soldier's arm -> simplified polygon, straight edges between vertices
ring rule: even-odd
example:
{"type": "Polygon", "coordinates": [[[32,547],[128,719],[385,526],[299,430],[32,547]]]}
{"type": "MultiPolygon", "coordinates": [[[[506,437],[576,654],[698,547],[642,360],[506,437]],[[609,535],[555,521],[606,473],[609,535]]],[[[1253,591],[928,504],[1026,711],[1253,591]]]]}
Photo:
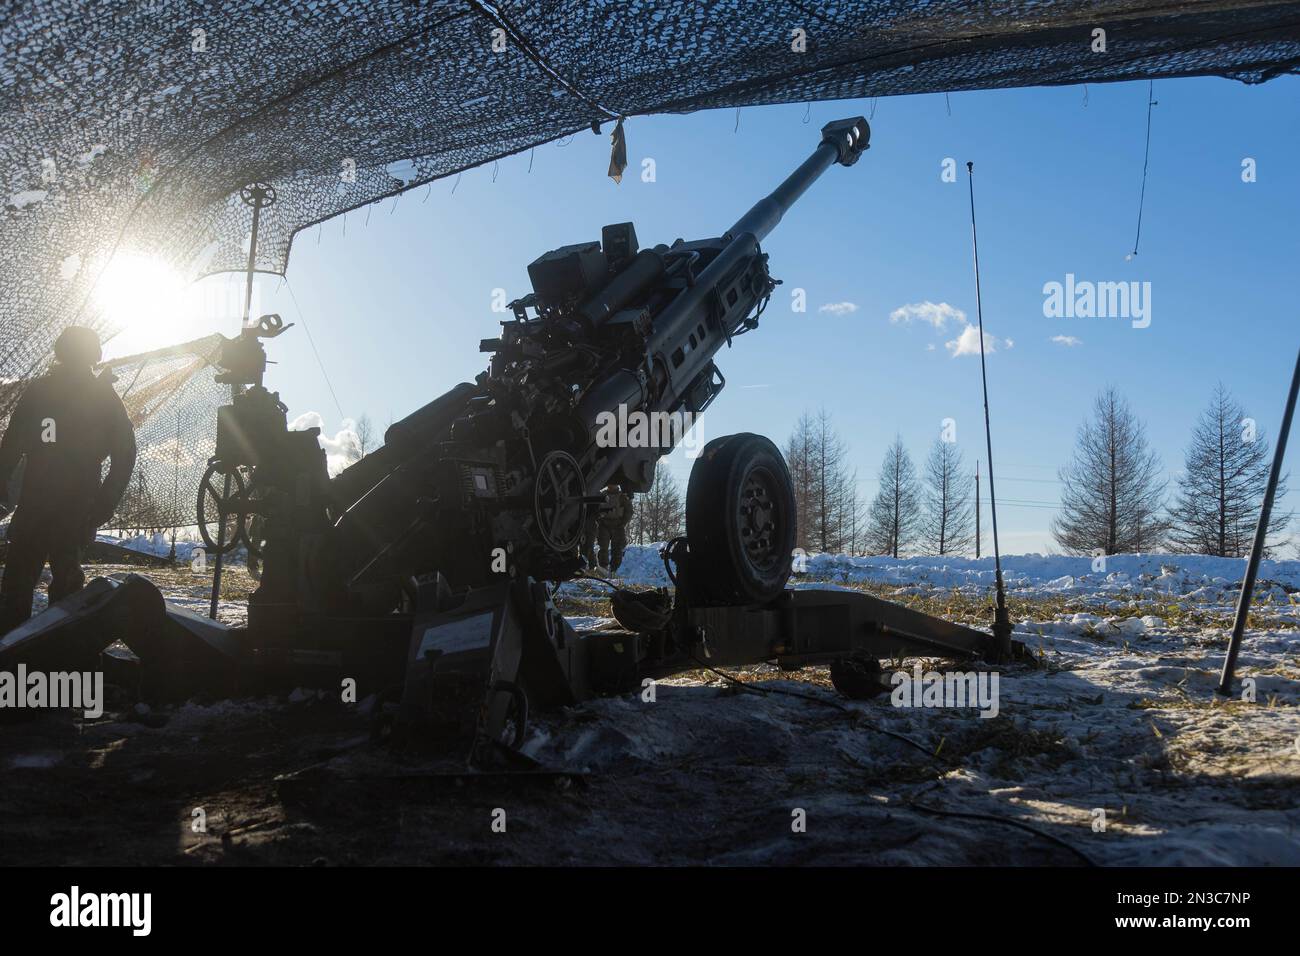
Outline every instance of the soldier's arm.
{"type": "Polygon", "coordinates": [[[29,386],[17,403],[13,411],[0,444],[0,501],[8,501],[8,486],[14,470],[22,458],[29,450],[39,427],[31,387],[29,386]]]}
{"type": "Polygon", "coordinates": [[[100,487],[92,514],[98,525],[109,519],[125,491],[129,482],[136,462],[137,448],[133,426],[120,399],[114,391],[113,396],[114,406],[110,412],[110,465],[108,473],[100,487]]]}

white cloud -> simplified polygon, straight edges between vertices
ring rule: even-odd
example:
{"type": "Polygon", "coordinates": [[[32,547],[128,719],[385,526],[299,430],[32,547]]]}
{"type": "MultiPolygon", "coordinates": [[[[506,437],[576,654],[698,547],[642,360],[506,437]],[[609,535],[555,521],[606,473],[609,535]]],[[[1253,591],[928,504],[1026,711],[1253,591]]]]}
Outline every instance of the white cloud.
{"type": "Polygon", "coordinates": [[[966,314],[961,310],[947,303],[935,303],[928,301],[904,305],[890,313],[890,322],[895,323],[909,323],[913,321],[921,321],[929,323],[937,329],[943,329],[948,321],[952,321],[959,324],[966,324],[966,314]]]}
{"type": "MultiPolygon", "coordinates": [[[[954,358],[964,355],[980,355],[980,340],[978,326],[967,324],[958,337],[945,343],[945,347],[954,358]]],[[[994,353],[1000,348],[1006,350],[1014,347],[1014,341],[1010,339],[999,340],[996,336],[985,333],[984,338],[984,350],[986,354],[994,353]]]]}
{"type": "Polygon", "coordinates": [[[926,346],[926,351],[935,351],[937,346],[933,343],[928,343],[926,346]]]}
{"type": "Polygon", "coordinates": [[[829,303],[821,305],[818,312],[824,312],[839,316],[850,314],[857,311],[858,307],[855,303],[848,301],[829,303]]]}
{"type": "Polygon", "coordinates": [[[355,422],[351,419],[344,419],[338,432],[332,438],[325,433],[323,418],[318,412],[310,411],[297,416],[287,427],[292,431],[303,431],[314,427],[322,430],[318,438],[319,444],[326,453],[328,471],[331,477],[336,475],[349,465],[361,457],[360,441],[355,430],[355,422]]]}
{"type": "Polygon", "coordinates": [[[1081,339],[1073,336],[1065,335],[1055,335],[1049,341],[1068,347],[1074,347],[1083,344],[1081,339]]]}

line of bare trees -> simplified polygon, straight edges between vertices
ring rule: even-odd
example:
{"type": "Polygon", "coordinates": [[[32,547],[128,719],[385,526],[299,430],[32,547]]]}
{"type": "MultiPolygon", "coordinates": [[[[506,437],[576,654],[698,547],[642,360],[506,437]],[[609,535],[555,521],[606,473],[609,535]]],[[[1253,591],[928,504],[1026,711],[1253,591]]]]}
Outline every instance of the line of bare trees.
{"type": "MultiPolygon", "coordinates": [[[[1107,387],[1095,399],[1091,417],[1080,427],[1073,456],[1059,474],[1062,484],[1061,509],[1050,526],[1056,542],[1066,553],[1087,554],[1164,550],[1232,557],[1244,556],[1251,545],[1271,463],[1269,446],[1258,426],[1220,383],[1194,425],[1182,470],[1171,489],[1141,422],[1117,389],[1107,387]]],[[[1292,515],[1275,510],[1269,523],[1266,551],[1275,549],[1292,515]]],[[[1285,478],[1278,486],[1278,499],[1286,495],[1285,478]]]]}
{"type": "Polygon", "coordinates": [[[785,456],[793,484],[796,510],[796,546],[808,552],[857,553],[861,551],[868,531],[865,513],[857,490],[858,480],[856,471],[850,471],[847,464],[848,447],[835,430],[829,414],[823,409],[814,414],[805,413],[800,417],[786,445],[785,456]]]}
{"type": "Polygon", "coordinates": [[[826,552],[884,554],[920,553],[941,555],[966,553],[974,547],[974,497],[971,478],[956,443],[937,438],[920,475],[899,438],[888,448],[881,466],[878,493],[867,503],[860,494],[858,473],[847,466],[848,446],[834,428],[828,412],[802,415],[784,449],[795,491],[797,518],[797,546],[811,552],[826,552]]]}
{"type": "Polygon", "coordinates": [[[685,533],[685,520],[684,499],[679,483],[660,460],[649,492],[633,495],[633,513],[628,528],[629,543],[644,545],[670,540],[685,533]]]}
{"type": "Polygon", "coordinates": [[[886,451],[881,467],[878,491],[870,504],[865,549],[867,553],[897,556],[902,554],[963,555],[973,550],[975,545],[975,509],[973,477],[968,471],[962,453],[954,441],[942,437],[936,438],[919,475],[899,435],[886,451]]]}
{"type": "MultiPolygon", "coordinates": [[[[1080,426],[1071,460],[1060,470],[1061,504],[1049,527],[1058,546],[1068,554],[1108,554],[1161,550],[1241,558],[1250,548],[1271,461],[1269,442],[1221,383],[1195,423],[1182,470],[1171,488],[1143,425],[1121,394],[1109,386],[1095,398],[1090,418],[1080,426]]],[[[860,494],[858,473],[849,466],[849,447],[824,409],[800,416],[783,450],[794,487],[797,547],[809,552],[903,555],[968,555],[975,551],[978,524],[973,475],[951,433],[940,433],[919,471],[898,436],[886,451],[880,469],[878,490],[868,503],[860,494]]],[[[685,534],[684,491],[667,468],[659,467],[649,493],[634,495],[629,541],[644,545],[685,534]]],[[[1275,509],[1269,528],[1269,550],[1275,549],[1292,515],[1275,509]]],[[[365,415],[356,424],[362,452],[377,444],[365,415]]],[[[1278,490],[1279,501],[1286,493],[1285,478],[1278,490]]]]}
{"type": "MultiPolygon", "coordinates": [[[[1120,392],[1106,387],[1095,399],[1091,416],[1080,428],[1071,460],[1059,471],[1061,505],[1050,526],[1054,540],[1065,553],[1086,554],[1158,551],[1243,557],[1250,549],[1271,463],[1270,447],[1261,430],[1221,383],[1194,425],[1183,468],[1171,485],[1140,421],[1120,392]]],[[[976,550],[977,507],[973,477],[952,434],[940,433],[919,472],[899,436],[886,451],[879,471],[879,490],[864,509],[857,492],[857,475],[847,467],[847,447],[823,411],[800,418],[786,448],[798,509],[798,545],[810,551],[886,554],[964,555],[976,550]]],[[[1276,551],[1292,515],[1275,508],[1269,527],[1266,554],[1276,551]]],[[[1287,494],[1285,477],[1278,487],[1279,501],[1287,494]]]]}

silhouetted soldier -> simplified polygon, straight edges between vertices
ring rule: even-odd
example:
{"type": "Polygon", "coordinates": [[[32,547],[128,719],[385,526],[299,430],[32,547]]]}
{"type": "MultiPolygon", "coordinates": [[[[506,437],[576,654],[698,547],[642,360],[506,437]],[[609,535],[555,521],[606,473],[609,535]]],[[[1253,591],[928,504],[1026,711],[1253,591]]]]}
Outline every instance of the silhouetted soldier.
{"type": "Polygon", "coordinates": [[[92,330],[75,326],[64,329],[54,344],[56,362],[48,373],[30,383],[15,407],[0,445],[0,500],[9,501],[9,483],[20,460],[26,458],[19,499],[9,527],[9,545],[0,588],[0,634],[30,618],[33,593],[47,559],[52,573],[48,599],[52,603],[79,591],[86,580],[80,564],[82,548],[93,540],[95,530],[110,518],[129,481],[137,455],[133,428],[108,374],[96,377],[92,368],[101,358],[100,340],[92,330]],[[104,459],[111,458],[109,473],[101,482],[104,459]]]}
{"type": "Polygon", "coordinates": [[[598,553],[597,557],[599,564],[613,572],[617,571],[627,544],[626,528],[631,519],[633,510],[631,496],[625,493],[616,485],[610,485],[607,489],[607,507],[598,515],[598,553]]]}

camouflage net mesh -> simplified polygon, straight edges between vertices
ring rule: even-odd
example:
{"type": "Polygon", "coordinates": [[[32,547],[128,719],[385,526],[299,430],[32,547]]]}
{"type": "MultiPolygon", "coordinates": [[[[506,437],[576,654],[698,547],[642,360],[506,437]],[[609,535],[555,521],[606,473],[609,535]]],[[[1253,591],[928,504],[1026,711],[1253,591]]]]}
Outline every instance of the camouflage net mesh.
{"type": "Polygon", "coordinates": [[[230,399],[230,386],[214,382],[223,337],[215,334],[177,346],[115,360],[107,364],[136,431],[138,453],[136,470],[109,527],[125,531],[152,533],[194,524],[200,479],[212,454],[216,406],[230,399]]]}
{"type": "MultiPolygon", "coordinates": [[[[161,256],[190,278],[244,267],[251,215],[238,190],[254,180],[273,184],[279,200],[262,214],[257,268],[283,274],[294,234],[305,227],[434,179],[626,115],[883,95],[1215,74],[1255,83],[1296,69],[1300,61],[1300,4],[1221,0],[1161,3],[1150,0],[1009,0],[980,4],[950,0],[762,0],[537,0],[493,3],[396,0],[94,0],[0,4],[0,394],[0,423],[6,418],[22,382],[43,369],[56,334],[71,322],[101,327],[90,292],[115,251],[161,256]],[[1107,53],[1092,51],[1093,29],[1106,29],[1107,53]]],[[[201,401],[221,398],[209,375],[176,357],[147,367],[131,390],[141,397],[141,485],[154,497],[176,482],[176,423],[187,455],[212,440],[212,408],[199,415],[201,401]]]]}

